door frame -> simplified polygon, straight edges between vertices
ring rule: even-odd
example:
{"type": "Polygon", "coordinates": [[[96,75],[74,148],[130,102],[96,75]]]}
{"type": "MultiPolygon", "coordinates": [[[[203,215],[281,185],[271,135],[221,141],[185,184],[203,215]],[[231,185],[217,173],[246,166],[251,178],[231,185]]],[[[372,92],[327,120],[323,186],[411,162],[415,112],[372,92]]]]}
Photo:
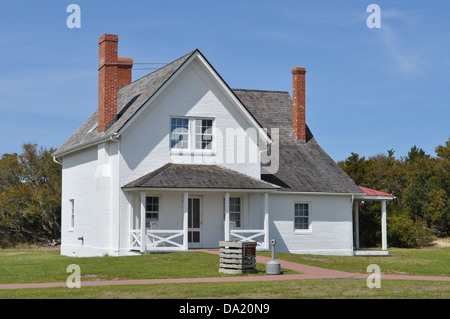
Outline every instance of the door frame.
{"type": "MultiPolygon", "coordinates": [[[[197,228],[190,227],[188,226],[188,248],[203,248],[203,244],[202,221],[202,210],[203,212],[202,205],[202,197],[193,195],[194,196],[188,196],[188,211],[189,209],[190,211],[191,207],[189,204],[190,200],[193,199],[198,199],[199,201],[198,210],[199,208],[199,227],[197,228]],[[190,233],[194,231],[199,233],[199,242],[189,242],[190,233]]],[[[188,214],[188,219],[193,215],[188,214]]],[[[188,225],[189,225],[189,220],[188,221],[188,225]]]]}

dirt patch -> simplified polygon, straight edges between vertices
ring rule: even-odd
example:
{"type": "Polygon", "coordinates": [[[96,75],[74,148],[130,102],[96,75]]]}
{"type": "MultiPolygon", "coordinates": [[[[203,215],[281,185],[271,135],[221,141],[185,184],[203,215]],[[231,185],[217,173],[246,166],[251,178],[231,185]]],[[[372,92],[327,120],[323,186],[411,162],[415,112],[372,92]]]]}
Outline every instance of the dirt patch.
{"type": "Polygon", "coordinates": [[[450,247],[450,237],[446,237],[448,238],[439,238],[437,239],[433,242],[434,246],[441,248],[446,248],[450,247]]]}

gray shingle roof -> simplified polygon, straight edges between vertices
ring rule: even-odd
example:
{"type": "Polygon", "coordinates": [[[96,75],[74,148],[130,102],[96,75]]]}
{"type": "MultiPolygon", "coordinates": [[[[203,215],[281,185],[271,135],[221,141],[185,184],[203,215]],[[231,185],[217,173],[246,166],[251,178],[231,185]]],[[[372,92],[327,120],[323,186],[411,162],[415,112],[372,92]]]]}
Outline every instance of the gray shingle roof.
{"type": "Polygon", "coordinates": [[[243,189],[258,189],[267,190],[280,188],[277,186],[269,183],[249,176],[239,172],[220,166],[214,165],[178,164],[168,163],[160,168],[122,187],[125,188],[188,188],[243,189]]]}
{"type": "Polygon", "coordinates": [[[279,191],[306,192],[347,193],[361,193],[360,189],[354,182],[323,150],[316,141],[308,127],[307,128],[307,143],[298,143],[293,132],[293,122],[292,99],[289,92],[250,90],[239,90],[235,89],[234,92],[241,101],[264,128],[279,128],[280,135],[279,148],[279,168],[276,174],[263,174],[262,179],[269,182],[284,187],[279,191]]]}

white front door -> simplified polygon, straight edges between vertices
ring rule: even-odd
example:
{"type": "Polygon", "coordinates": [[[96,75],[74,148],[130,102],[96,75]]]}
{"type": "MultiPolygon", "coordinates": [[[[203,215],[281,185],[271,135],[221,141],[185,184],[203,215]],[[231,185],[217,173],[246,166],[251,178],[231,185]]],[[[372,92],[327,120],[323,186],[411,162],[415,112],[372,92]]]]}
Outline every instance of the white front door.
{"type": "Polygon", "coordinates": [[[202,248],[201,227],[201,202],[199,197],[190,197],[188,200],[188,248],[202,248]]]}

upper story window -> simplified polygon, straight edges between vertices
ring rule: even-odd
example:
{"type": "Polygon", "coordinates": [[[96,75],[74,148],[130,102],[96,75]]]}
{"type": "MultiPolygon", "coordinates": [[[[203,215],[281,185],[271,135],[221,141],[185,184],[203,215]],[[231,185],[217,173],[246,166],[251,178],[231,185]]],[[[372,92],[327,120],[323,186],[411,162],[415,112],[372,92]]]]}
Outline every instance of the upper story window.
{"type": "Polygon", "coordinates": [[[189,119],[185,118],[171,118],[171,148],[182,149],[187,149],[189,146],[189,119]]]}
{"type": "Polygon", "coordinates": [[[195,148],[198,149],[212,149],[212,142],[213,138],[212,129],[212,122],[214,122],[210,119],[196,119],[195,122],[195,148]]]}
{"type": "Polygon", "coordinates": [[[170,141],[171,149],[200,150],[213,150],[213,119],[184,118],[180,117],[171,117],[171,128],[170,141]]]}

